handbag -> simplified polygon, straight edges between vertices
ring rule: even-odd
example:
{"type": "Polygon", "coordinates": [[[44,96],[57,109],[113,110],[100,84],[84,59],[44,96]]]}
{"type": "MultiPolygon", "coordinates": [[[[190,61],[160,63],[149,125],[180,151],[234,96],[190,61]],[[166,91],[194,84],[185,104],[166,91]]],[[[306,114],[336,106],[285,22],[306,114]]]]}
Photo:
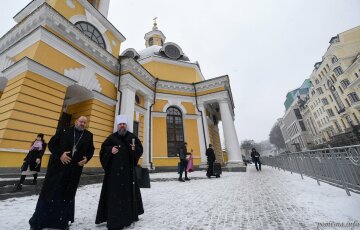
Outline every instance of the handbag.
{"type": "Polygon", "coordinates": [[[137,181],[138,186],[141,188],[150,188],[150,182],[149,169],[145,168],[140,167],[142,166],[137,165],[135,168],[136,175],[137,181]]]}

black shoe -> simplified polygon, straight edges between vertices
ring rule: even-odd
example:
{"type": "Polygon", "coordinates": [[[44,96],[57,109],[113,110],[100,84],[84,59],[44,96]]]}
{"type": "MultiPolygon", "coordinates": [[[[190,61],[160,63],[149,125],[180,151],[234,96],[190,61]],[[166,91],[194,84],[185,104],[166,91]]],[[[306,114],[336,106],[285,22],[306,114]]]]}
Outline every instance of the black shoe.
{"type": "Polygon", "coordinates": [[[212,177],[208,175],[206,176],[210,179],[212,177]]]}
{"type": "Polygon", "coordinates": [[[177,179],[181,182],[185,182],[186,181],[181,178],[177,179]]]}
{"type": "Polygon", "coordinates": [[[190,181],[190,180],[187,176],[185,179],[186,181],[190,181]]]}
{"type": "Polygon", "coordinates": [[[22,184],[15,184],[14,187],[14,191],[18,191],[22,190],[22,184]]]}

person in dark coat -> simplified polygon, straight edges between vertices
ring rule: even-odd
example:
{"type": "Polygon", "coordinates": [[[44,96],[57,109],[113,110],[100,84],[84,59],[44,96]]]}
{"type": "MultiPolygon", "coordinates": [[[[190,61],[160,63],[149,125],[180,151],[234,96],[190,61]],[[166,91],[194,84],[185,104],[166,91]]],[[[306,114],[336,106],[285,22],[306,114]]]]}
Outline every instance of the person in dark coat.
{"type": "Polygon", "coordinates": [[[252,148],[251,156],[252,160],[255,164],[256,170],[258,171],[260,170],[261,172],[261,168],[260,155],[256,150],[255,148],[252,148]],[[259,163],[259,168],[258,166],[259,163]]]}
{"type": "Polygon", "coordinates": [[[36,230],[46,228],[65,229],[69,229],[69,222],[74,222],[74,207],[75,197],[83,167],[92,157],[94,153],[93,137],[92,133],[86,130],[87,120],[86,116],[80,116],[75,122],[75,126],[61,129],[50,139],[48,146],[51,153],[46,174],[36,207],[35,211],[29,222],[31,229],[36,230]]]}
{"type": "Polygon", "coordinates": [[[42,157],[45,151],[47,145],[44,139],[44,134],[40,133],[39,133],[34,141],[31,145],[30,149],[27,155],[24,159],[23,166],[22,164],[21,171],[22,171],[21,175],[20,180],[15,186],[15,190],[21,190],[22,188],[23,182],[24,182],[27,175],[33,175],[34,180],[33,178],[32,184],[36,185],[37,184],[37,180],[38,172],[40,172],[41,164],[42,157]]]}
{"type": "MultiPolygon", "coordinates": [[[[187,155],[191,155],[192,154],[187,151],[187,144],[185,141],[182,147],[180,147],[179,152],[180,165],[179,178],[178,180],[181,182],[189,181],[190,179],[188,178],[186,169],[187,167],[188,161],[186,157],[187,155]],[[185,179],[186,180],[182,179],[182,175],[185,170],[185,179]]],[[[193,152],[192,148],[191,151],[192,152],[193,152]]]]}
{"type": "Polygon", "coordinates": [[[95,223],[100,224],[107,221],[107,229],[121,229],[132,224],[134,222],[139,220],[138,216],[144,213],[143,205],[140,190],[136,180],[135,167],[143,152],[143,148],[139,139],[132,133],[127,130],[127,125],[128,121],[126,115],[120,115],[116,117],[115,121],[117,125],[118,131],[110,135],[104,142],[101,147],[100,154],[100,161],[105,172],[95,223]]]}
{"type": "Polygon", "coordinates": [[[211,177],[214,173],[213,169],[214,163],[216,159],[214,151],[212,147],[212,144],[209,144],[209,148],[206,150],[206,154],[208,163],[208,169],[206,174],[208,178],[212,178],[211,177]]]}

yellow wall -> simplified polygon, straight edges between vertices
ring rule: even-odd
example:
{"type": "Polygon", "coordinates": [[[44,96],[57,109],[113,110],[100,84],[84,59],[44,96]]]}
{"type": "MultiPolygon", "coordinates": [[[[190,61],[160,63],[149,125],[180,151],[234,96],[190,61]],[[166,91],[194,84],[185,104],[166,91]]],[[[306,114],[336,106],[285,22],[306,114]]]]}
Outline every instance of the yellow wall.
{"type": "Polygon", "coordinates": [[[72,114],[72,124],[79,116],[86,116],[88,119],[88,130],[93,133],[93,137],[95,149],[95,154],[98,154],[100,149],[103,142],[113,131],[114,117],[115,111],[115,107],[107,105],[104,103],[94,99],[90,99],[92,100],[87,100],[79,103],[68,106],[67,113],[72,114]]]}
{"type": "Polygon", "coordinates": [[[50,137],[55,133],[63,102],[65,96],[66,88],[63,86],[31,72],[25,72],[8,82],[0,102],[0,146],[4,148],[29,149],[30,145],[38,133],[45,133],[45,141],[49,141],[50,137]]]}
{"type": "Polygon", "coordinates": [[[193,103],[189,102],[182,102],[182,105],[185,107],[187,114],[193,114],[197,113],[195,111],[195,107],[193,103]]]}
{"type": "Polygon", "coordinates": [[[77,15],[85,15],[85,10],[83,6],[76,1],[72,1],[75,7],[73,8],[68,7],[66,1],[62,0],[46,0],[46,2],[67,19],[70,19],[72,16],[77,15]]]}
{"type": "Polygon", "coordinates": [[[96,77],[100,84],[102,89],[101,92],[103,94],[115,100],[117,99],[117,90],[114,84],[97,74],[96,73],[96,77]]]}
{"type": "Polygon", "coordinates": [[[144,116],[145,115],[141,114],[139,116],[139,138],[142,143],[143,143],[144,139],[144,116]]]}
{"type": "Polygon", "coordinates": [[[3,93],[4,92],[0,91],[0,100],[1,98],[1,97],[3,93]]]}
{"type": "Polygon", "coordinates": [[[39,41],[15,56],[13,60],[18,61],[24,57],[28,57],[45,66],[59,73],[64,74],[64,70],[70,68],[79,68],[84,66],[55,49],[43,42],[39,41]]]}
{"type": "Polygon", "coordinates": [[[153,111],[158,112],[162,112],[164,107],[168,102],[167,100],[163,100],[157,99],[153,107],[153,111]]]}
{"type": "Polygon", "coordinates": [[[186,141],[188,145],[187,148],[189,152],[192,148],[193,150],[193,156],[196,157],[200,157],[200,150],[199,141],[197,121],[196,119],[184,119],[184,127],[185,141],[186,141]]]}
{"type": "Polygon", "coordinates": [[[185,67],[172,64],[169,64],[157,62],[150,62],[145,64],[144,63],[143,67],[150,72],[153,76],[157,77],[162,80],[166,80],[180,82],[190,83],[202,81],[199,75],[197,74],[196,67],[185,67]]]}
{"type": "Polygon", "coordinates": [[[157,157],[167,157],[167,135],[166,122],[166,118],[160,117],[155,117],[153,118],[152,131],[152,139],[153,137],[152,144],[152,156],[157,157]]]}
{"type": "Polygon", "coordinates": [[[120,56],[119,55],[121,43],[120,40],[115,37],[112,32],[108,30],[108,31],[105,32],[105,35],[108,39],[111,45],[112,51],[112,55],[116,57],[120,56]],[[112,41],[116,42],[115,43],[115,45],[114,45],[112,41]]]}
{"type": "Polygon", "coordinates": [[[224,163],[224,160],[222,154],[222,149],[221,145],[220,136],[218,130],[212,123],[208,122],[208,130],[209,132],[210,144],[212,144],[215,152],[216,153],[216,157],[218,162],[224,163]]]}

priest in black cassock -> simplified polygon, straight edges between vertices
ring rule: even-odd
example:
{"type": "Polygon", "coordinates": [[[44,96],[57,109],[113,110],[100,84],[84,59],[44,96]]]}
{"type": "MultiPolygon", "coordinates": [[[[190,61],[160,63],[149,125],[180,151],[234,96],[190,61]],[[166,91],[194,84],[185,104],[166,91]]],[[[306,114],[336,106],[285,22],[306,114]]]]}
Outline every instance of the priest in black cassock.
{"type": "Polygon", "coordinates": [[[51,153],[44,182],[41,191],[36,207],[35,211],[29,222],[31,229],[36,230],[45,228],[58,229],[69,229],[69,222],[74,222],[74,201],[83,167],[92,157],[94,152],[93,137],[92,133],[86,130],[87,120],[86,116],[80,116],[75,122],[75,126],[61,129],[50,139],[48,146],[51,153]]]}
{"type": "Polygon", "coordinates": [[[141,195],[139,187],[136,181],[136,177],[134,173],[135,167],[143,152],[143,148],[139,139],[132,133],[127,130],[127,125],[128,121],[126,115],[120,115],[116,117],[115,123],[116,122],[118,131],[110,135],[101,146],[100,156],[100,160],[105,172],[95,223],[99,224],[107,221],[107,229],[121,229],[130,225],[134,222],[139,220],[138,216],[144,213],[141,195]]]}

